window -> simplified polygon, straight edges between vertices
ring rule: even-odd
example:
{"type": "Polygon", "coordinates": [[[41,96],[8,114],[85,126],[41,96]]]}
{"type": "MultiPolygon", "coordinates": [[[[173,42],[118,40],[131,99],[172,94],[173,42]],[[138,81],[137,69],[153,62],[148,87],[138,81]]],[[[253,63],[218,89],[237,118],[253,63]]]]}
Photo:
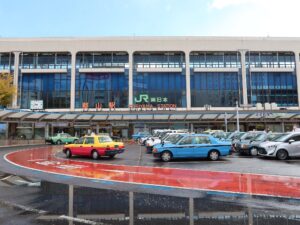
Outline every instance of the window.
{"type": "Polygon", "coordinates": [[[107,142],[112,142],[112,139],[108,136],[101,136],[103,137],[99,137],[98,139],[100,143],[107,142]]]}
{"type": "Polygon", "coordinates": [[[194,138],[194,144],[210,144],[211,142],[209,138],[210,137],[204,136],[198,136],[194,138]]]}
{"type": "Polygon", "coordinates": [[[86,138],[85,139],[85,144],[94,144],[94,137],[88,137],[86,138]]]}
{"type": "Polygon", "coordinates": [[[84,138],[82,137],[77,140],[77,144],[83,144],[84,142],[84,138]]]}
{"type": "Polygon", "coordinates": [[[187,136],[189,137],[186,137],[178,144],[183,145],[188,145],[193,143],[193,139],[195,139],[191,136],[187,136]]]}
{"type": "Polygon", "coordinates": [[[291,137],[286,141],[289,142],[290,140],[299,141],[300,141],[300,135],[296,135],[291,137]]]}

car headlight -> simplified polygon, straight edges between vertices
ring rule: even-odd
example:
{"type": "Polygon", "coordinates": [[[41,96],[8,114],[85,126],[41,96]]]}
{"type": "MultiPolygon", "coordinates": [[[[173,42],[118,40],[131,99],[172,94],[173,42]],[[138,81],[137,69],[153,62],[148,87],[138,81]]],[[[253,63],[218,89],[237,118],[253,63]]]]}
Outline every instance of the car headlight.
{"type": "Polygon", "coordinates": [[[243,145],[242,143],[241,148],[245,149],[243,148],[248,148],[248,145],[244,144],[243,145]]]}
{"type": "Polygon", "coordinates": [[[271,145],[266,148],[270,149],[276,149],[277,145],[271,145]]]}

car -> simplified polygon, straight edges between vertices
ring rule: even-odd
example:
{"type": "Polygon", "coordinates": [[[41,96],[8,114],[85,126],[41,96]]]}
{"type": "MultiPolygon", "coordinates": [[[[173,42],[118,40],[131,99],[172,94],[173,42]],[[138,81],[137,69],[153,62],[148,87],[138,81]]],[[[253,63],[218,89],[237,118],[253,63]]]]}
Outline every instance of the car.
{"type": "Polygon", "coordinates": [[[268,141],[272,141],[272,140],[284,135],[286,134],[282,133],[270,133],[272,132],[266,133],[265,132],[255,136],[254,138],[245,140],[240,143],[238,151],[242,154],[245,154],[253,156],[257,156],[258,154],[258,148],[259,144],[268,141]]]}
{"type": "Polygon", "coordinates": [[[66,133],[58,133],[54,134],[54,135],[47,138],[45,140],[46,143],[57,144],[57,145],[66,144],[74,143],[74,142],[80,138],[69,135],[71,134],[66,133]]]}
{"type": "Polygon", "coordinates": [[[212,136],[205,134],[182,134],[177,136],[177,138],[173,140],[169,143],[165,143],[163,142],[154,146],[152,153],[155,158],[160,158],[163,162],[168,162],[176,158],[208,158],[213,161],[218,160],[220,156],[226,156],[230,154],[231,142],[226,142],[220,141],[212,136]]]}
{"type": "Polygon", "coordinates": [[[113,158],[118,154],[122,153],[125,151],[125,147],[123,142],[114,142],[109,136],[105,135],[96,135],[92,136],[86,136],[82,137],[73,144],[64,145],[63,150],[63,151],[66,155],[67,158],[71,158],[73,155],[82,156],[86,156],[91,157],[96,160],[100,157],[105,156],[110,157],[108,158],[113,158]]]}
{"type": "Polygon", "coordinates": [[[150,136],[151,134],[147,132],[139,132],[134,134],[133,133],[132,138],[136,141],[143,137],[150,136]]]}
{"type": "Polygon", "coordinates": [[[280,160],[285,160],[291,157],[300,157],[300,132],[292,132],[279,137],[278,138],[268,142],[264,142],[260,144],[258,150],[258,154],[265,157],[271,157],[276,158],[280,160]]]}
{"type": "Polygon", "coordinates": [[[249,144],[250,141],[254,139],[261,134],[265,133],[267,132],[261,131],[251,131],[244,133],[237,141],[236,139],[236,143],[234,145],[234,149],[235,151],[240,153],[240,154],[244,153],[242,151],[242,145],[247,144],[249,144]]]}

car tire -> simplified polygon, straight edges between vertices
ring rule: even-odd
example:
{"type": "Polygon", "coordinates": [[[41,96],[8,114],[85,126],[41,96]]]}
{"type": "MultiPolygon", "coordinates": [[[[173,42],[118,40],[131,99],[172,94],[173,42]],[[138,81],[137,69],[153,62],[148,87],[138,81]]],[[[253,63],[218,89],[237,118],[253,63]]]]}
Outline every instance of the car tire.
{"type": "Polygon", "coordinates": [[[278,150],[276,154],[276,158],[280,160],[286,160],[288,157],[288,152],[286,150],[280,149],[282,150],[278,150]]]}
{"type": "Polygon", "coordinates": [[[168,162],[172,160],[172,153],[169,151],[165,151],[161,153],[161,160],[164,162],[168,162]]]}
{"type": "Polygon", "coordinates": [[[62,141],[61,140],[57,140],[56,143],[57,145],[61,145],[62,143],[62,141]]]}
{"type": "Polygon", "coordinates": [[[254,147],[249,150],[249,154],[252,156],[257,156],[258,154],[258,149],[255,147],[254,147]]]}
{"type": "Polygon", "coordinates": [[[99,159],[99,153],[95,150],[93,150],[91,156],[93,157],[91,158],[95,160],[99,159]]]}
{"type": "Polygon", "coordinates": [[[68,148],[65,153],[67,158],[71,158],[72,157],[72,153],[68,148]]]}
{"type": "Polygon", "coordinates": [[[208,157],[210,160],[215,161],[219,159],[220,154],[217,150],[213,150],[209,152],[208,157]]]}
{"type": "Polygon", "coordinates": [[[112,159],[116,156],[114,155],[110,155],[109,158],[112,159]]]}

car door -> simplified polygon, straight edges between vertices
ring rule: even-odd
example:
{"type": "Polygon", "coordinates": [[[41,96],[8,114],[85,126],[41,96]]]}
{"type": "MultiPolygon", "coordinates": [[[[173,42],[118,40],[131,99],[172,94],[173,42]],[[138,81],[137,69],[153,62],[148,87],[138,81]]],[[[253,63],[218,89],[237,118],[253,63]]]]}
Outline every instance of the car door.
{"type": "Polygon", "coordinates": [[[94,137],[86,137],[84,141],[84,143],[81,149],[81,154],[87,156],[91,155],[91,152],[94,148],[94,137]]]}
{"type": "Polygon", "coordinates": [[[292,142],[291,143],[287,145],[287,149],[289,156],[300,156],[300,135],[293,135],[293,136],[289,138],[287,142],[289,143],[291,139],[292,140],[294,141],[292,142]]]}
{"type": "Polygon", "coordinates": [[[173,155],[174,157],[178,157],[182,158],[187,157],[194,157],[193,144],[193,136],[186,136],[179,142],[177,146],[176,146],[172,149],[173,155]]]}
{"type": "Polygon", "coordinates": [[[211,142],[209,138],[210,137],[204,136],[195,136],[193,142],[194,146],[193,150],[195,157],[207,157],[209,149],[210,149],[211,142]]]}
{"type": "Polygon", "coordinates": [[[75,144],[72,145],[71,150],[73,155],[77,155],[81,153],[81,149],[83,145],[84,141],[84,137],[82,137],[78,139],[75,144]]]}

